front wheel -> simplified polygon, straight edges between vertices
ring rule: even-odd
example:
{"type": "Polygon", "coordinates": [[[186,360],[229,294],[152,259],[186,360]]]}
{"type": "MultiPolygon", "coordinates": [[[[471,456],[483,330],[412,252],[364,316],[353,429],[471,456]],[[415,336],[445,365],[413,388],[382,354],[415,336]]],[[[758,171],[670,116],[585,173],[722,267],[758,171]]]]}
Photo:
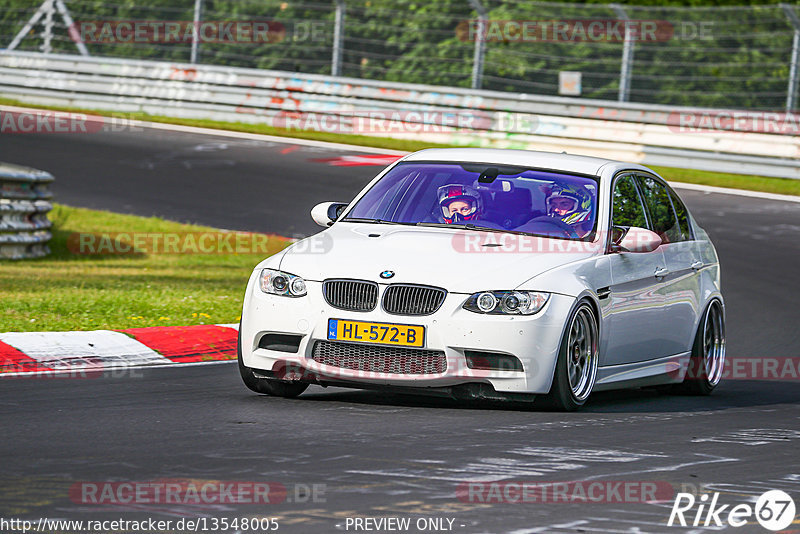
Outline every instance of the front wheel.
{"type": "Polygon", "coordinates": [[[293,398],[298,396],[306,390],[308,386],[307,383],[292,381],[285,381],[272,378],[263,378],[255,376],[252,369],[244,365],[242,356],[241,343],[241,323],[237,341],[237,349],[238,365],[241,377],[246,387],[255,392],[258,393],[287,398],[293,398]]]}
{"type": "Polygon", "coordinates": [[[598,337],[598,322],[594,311],[590,304],[584,300],[571,315],[561,344],[551,389],[544,399],[547,405],[561,411],[573,411],[584,405],[594,387],[599,360],[598,337]]]}

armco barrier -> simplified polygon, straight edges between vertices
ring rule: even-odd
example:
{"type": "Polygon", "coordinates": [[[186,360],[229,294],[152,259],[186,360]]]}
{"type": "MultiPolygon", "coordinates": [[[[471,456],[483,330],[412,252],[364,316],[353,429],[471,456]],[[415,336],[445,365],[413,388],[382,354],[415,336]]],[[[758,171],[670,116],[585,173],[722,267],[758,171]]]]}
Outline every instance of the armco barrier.
{"type": "Polygon", "coordinates": [[[47,214],[53,207],[48,201],[52,196],[48,186],[54,179],[52,175],[46,172],[16,165],[0,163],[0,259],[27,259],[45,256],[50,252],[47,243],[51,237],[49,230],[53,223],[47,219],[47,214]]]}
{"type": "Polygon", "coordinates": [[[357,116],[374,113],[395,119],[384,122],[382,131],[354,131],[362,135],[388,136],[459,145],[531,149],[580,153],[649,164],[800,179],[800,138],[785,132],[730,131],[731,120],[712,128],[681,127],[680,115],[713,117],[721,111],[672,107],[405,84],[261,70],[202,65],[5,51],[0,53],[0,96],[38,104],[57,104],[125,112],[141,111],[157,115],[286,126],[291,118],[302,127],[325,130],[318,119],[328,117],[346,134],[357,116]],[[467,126],[414,129],[420,125],[434,123],[443,116],[463,118],[467,126]],[[313,114],[315,121],[303,120],[313,114]]]}

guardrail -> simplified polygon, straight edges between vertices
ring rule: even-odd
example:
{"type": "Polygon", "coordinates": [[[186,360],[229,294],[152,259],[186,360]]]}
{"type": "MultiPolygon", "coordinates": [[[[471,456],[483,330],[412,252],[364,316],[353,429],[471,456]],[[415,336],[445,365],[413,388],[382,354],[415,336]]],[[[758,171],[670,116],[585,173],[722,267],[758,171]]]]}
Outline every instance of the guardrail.
{"type": "Polygon", "coordinates": [[[25,102],[107,110],[248,123],[262,123],[283,127],[415,139],[448,144],[575,152],[648,164],[800,179],[800,139],[795,135],[800,119],[791,115],[724,112],[720,110],[674,107],[405,84],[272,71],[205,65],[0,51],[0,95],[25,102]]]}
{"type": "Polygon", "coordinates": [[[42,257],[50,253],[47,243],[51,238],[50,230],[52,223],[47,217],[47,213],[53,208],[48,199],[53,197],[48,185],[55,179],[50,173],[26,167],[4,163],[0,163],[0,259],[26,259],[42,257]]]}

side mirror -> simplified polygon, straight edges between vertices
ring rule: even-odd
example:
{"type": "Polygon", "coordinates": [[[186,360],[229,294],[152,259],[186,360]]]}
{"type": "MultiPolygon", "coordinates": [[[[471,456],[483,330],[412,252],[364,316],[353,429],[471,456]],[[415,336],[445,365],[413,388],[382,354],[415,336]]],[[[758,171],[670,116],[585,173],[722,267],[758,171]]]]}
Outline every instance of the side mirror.
{"type": "Polygon", "coordinates": [[[624,227],[614,226],[612,229],[612,235],[611,252],[618,252],[645,253],[654,251],[662,244],[662,240],[658,234],[647,229],[636,227],[624,227]]]}
{"type": "Polygon", "coordinates": [[[311,218],[319,225],[325,227],[329,227],[340,217],[347,205],[346,203],[334,202],[324,202],[315,206],[311,211],[311,218]]]}

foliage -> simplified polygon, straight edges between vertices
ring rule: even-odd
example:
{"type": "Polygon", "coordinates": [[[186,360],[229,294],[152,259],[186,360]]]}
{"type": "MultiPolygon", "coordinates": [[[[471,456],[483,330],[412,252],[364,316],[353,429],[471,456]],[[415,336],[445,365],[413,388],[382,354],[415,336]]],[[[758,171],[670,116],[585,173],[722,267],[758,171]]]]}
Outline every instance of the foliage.
{"type": "MultiPolygon", "coordinates": [[[[793,30],[778,1],[754,6],[737,4],[728,0],[642,0],[624,4],[628,16],[635,21],[655,21],[663,32],[657,42],[635,42],[630,100],[635,102],[745,109],[781,109],[786,101],[793,30]]],[[[343,64],[342,74],[350,77],[462,87],[471,87],[475,43],[464,31],[478,16],[467,0],[346,0],[343,64]]],[[[331,72],[335,9],[334,1],[240,0],[204,0],[203,20],[217,21],[274,21],[277,40],[265,43],[201,43],[198,59],[204,63],[326,74],[331,72]]],[[[485,62],[481,85],[485,89],[557,95],[559,71],[582,72],[583,97],[617,99],[623,44],[618,40],[602,41],[542,39],[524,42],[492,39],[485,43],[485,62]]],[[[192,20],[194,0],[115,0],[114,5],[95,0],[74,0],[67,3],[75,21],[110,20],[192,20]]],[[[489,21],[536,21],[615,20],[619,15],[607,3],[551,3],[514,0],[481,0],[488,10],[489,21]]],[[[189,61],[191,45],[185,43],[87,43],[92,55],[189,61]]],[[[0,40],[9,41],[39,4],[34,0],[0,0],[0,40]]],[[[74,48],[57,16],[55,51],[74,53],[74,48]]],[[[20,49],[37,50],[42,44],[40,26],[23,43],[20,49]]]]}

